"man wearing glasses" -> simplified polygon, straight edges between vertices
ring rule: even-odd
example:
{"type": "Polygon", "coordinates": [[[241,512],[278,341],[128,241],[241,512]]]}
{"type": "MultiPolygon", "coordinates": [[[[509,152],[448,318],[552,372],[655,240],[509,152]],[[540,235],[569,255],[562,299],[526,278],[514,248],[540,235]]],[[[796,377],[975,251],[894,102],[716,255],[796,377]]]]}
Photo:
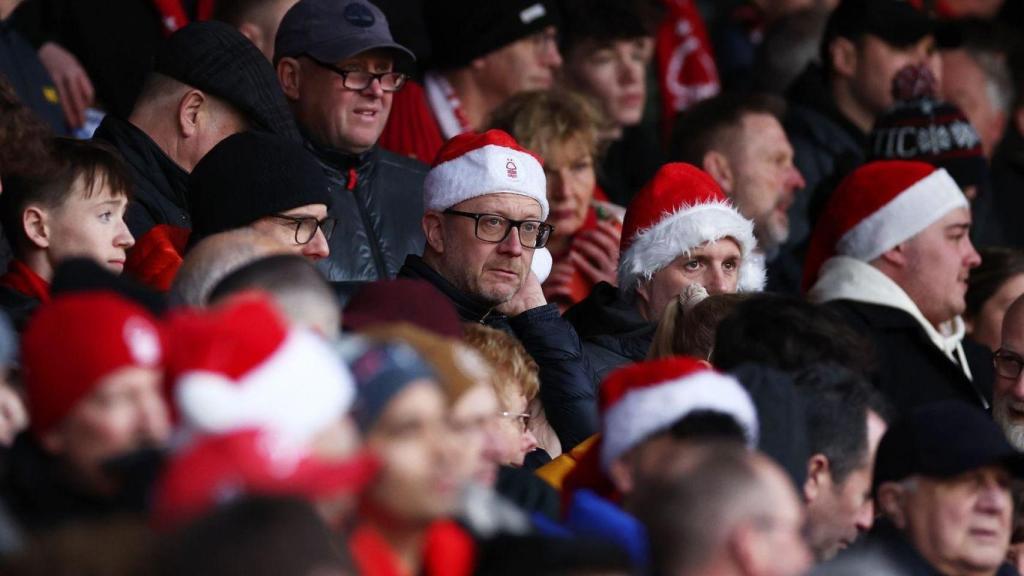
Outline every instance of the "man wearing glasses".
{"type": "Polygon", "coordinates": [[[996,376],[993,388],[993,402],[992,411],[994,419],[1000,426],[1011,444],[1019,450],[1024,450],[1024,382],[1021,376],[1024,365],[1024,298],[1018,298],[1007,311],[1004,317],[1002,327],[1002,337],[1000,347],[993,355],[996,376]]]}
{"type": "Polygon", "coordinates": [[[409,255],[399,275],[428,281],[451,299],[463,321],[481,323],[515,335],[539,366],[541,403],[565,451],[596,431],[596,396],[578,336],[569,324],[562,319],[556,306],[545,301],[537,276],[530,271],[536,250],[543,249],[553,228],[545,223],[548,213],[545,176],[540,161],[505,132],[492,130],[482,134],[466,133],[451,139],[440,151],[424,184],[425,213],[422,222],[427,244],[421,256],[409,255]]]}
{"type": "Polygon", "coordinates": [[[301,0],[286,13],[277,32],[274,59],[278,78],[299,125],[328,178],[333,202],[329,216],[338,220],[337,232],[330,244],[330,255],[318,265],[344,297],[355,284],[395,277],[406,255],[422,251],[423,238],[419,223],[422,212],[421,188],[426,168],[419,163],[379,149],[376,145],[389,115],[394,94],[403,87],[407,76],[396,69],[396,63],[410,68],[414,55],[393,40],[385,17],[377,7],[364,0],[301,0]]]}
{"type": "Polygon", "coordinates": [[[266,133],[244,132],[226,139],[212,149],[196,167],[189,179],[189,201],[193,214],[193,229],[189,240],[192,246],[208,236],[244,227],[252,228],[278,252],[300,255],[313,261],[320,261],[330,255],[329,241],[335,228],[336,221],[328,215],[332,199],[328,191],[327,180],[314,157],[299,144],[266,133]]]}

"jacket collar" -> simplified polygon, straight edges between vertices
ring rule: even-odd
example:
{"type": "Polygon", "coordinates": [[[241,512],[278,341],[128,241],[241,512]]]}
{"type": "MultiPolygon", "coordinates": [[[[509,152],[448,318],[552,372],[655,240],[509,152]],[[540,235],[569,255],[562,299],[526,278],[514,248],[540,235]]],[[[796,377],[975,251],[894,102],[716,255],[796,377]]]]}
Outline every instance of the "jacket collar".
{"type": "Polygon", "coordinates": [[[20,293],[35,299],[42,303],[48,303],[50,299],[50,284],[41,277],[20,259],[15,259],[10,262],[7,273],[0,277],[0,285],[8,287],[20,293]]]}
{"type": "Polygon", "coordinates": [[[493,311],[494,306],[460,290],[427,264],[419,255],[409,254],[398,276],[424,280],[432,284],[454,303],[457,312],[462,320],[482,323],[499,319],[505,317],[493,311]]]}
{"type": "Polygon", "coordinates": [[[108,114],[97,129],[96,136],[115,145],[132,168],[137,178],[148,180],[158,191],[182,210],[188,211],[187,195],[189,174],[168,156],[164,152],[147,134],[129,122],[108,114]]]}

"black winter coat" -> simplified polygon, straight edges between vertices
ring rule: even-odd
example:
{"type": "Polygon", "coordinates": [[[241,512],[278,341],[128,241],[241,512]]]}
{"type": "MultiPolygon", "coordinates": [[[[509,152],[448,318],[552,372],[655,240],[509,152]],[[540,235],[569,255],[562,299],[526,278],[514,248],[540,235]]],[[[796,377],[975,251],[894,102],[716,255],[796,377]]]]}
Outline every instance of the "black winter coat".
{"type": "Polygon", "coordinates": [[[565,316],[584,342],[584,351],[594,373],[594,379],[599,382],[615,369],[626,364],[642,361],[646,358],[653,341],[656,324],[643,319],[633,304],[623,299],[617,288],[603,281],[595,286],[588,297],[568,310],[565,316]]]}
{"type": "Polygon", "coordinates": [[[188,173],[167,156],[147,134],[127,121],[108,114],[95,132],[94,138],[104,141],[114,146],[126,160],[132,176],[133,194],[125,215],[125,221],[137,241],[156,225],[168,225],[191,230],[191,219],[189,215],[187,201],[188,173]]]}
{"type": "Polygon", "coordinates": [[[398,275],[402,277],[424,280],[432,284],[452,301],[461,319],[467,322],[477,322],[516,336],[539,366],[540,397],[547,419],[558,436],[565,452],[598,431],[597,401],[596,388],[579,338],[571,325],[560,316],[557,306],[549,304],[528,310],[514,317],[509,317],[494,311],[493,307],[461,292],[416,255],[409,255],[398,275]]]}
{"type": "Polygon", "coordinates": [[[421,223],[424,210],[422,188],[427,169],[423,163],[376,148],[359,155],[346,154],[312,146],[313,150],[325,171],[331,186],[332,204],[329,215],[339,220],[329,243],[331,255],[319,263],[319,268],[336,287],[344,300],[362,283],[395,277],[408,254],[421,254],[425,243],[421,223]]]}
{"type": "Polygon", "coordinates": [[[837,300],[825,304],[838,312],[857,330],[874,343],[877,369],[872,379],[875,384],[888,398],[899,413],[930,402],[949,399],[959,399],[986,409],[990,407],[994,374],[990,352],[985,348],[969,340],[964,340],[963,347],[974,381],[969,380],[960,368],[937,348],[917,321],[908,313],[892,307],[845,300],[837,300]]]}

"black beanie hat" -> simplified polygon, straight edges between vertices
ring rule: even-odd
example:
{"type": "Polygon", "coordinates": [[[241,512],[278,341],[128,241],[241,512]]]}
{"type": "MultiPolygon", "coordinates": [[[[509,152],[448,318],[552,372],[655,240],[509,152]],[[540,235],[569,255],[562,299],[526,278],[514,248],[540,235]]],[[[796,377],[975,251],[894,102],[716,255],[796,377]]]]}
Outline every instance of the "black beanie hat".
{"type": "Polygon", "coordinates": [[[231,25],[216,21],[191,23],[172,34],[162,45],[156,58],[154,71],[222,99],[243,114],[253,125],[254,129],[265,130],[297,142],[302,141],[298,128],[272,65],[256,46],[231,25]]]}
{"type": "Polygon", "coordinates": [[[559,8],[554,0],[425,0],[424,14],[432,48],[432,67],[443,70],[462,68],[468,65],[474,60],[521,39],[541,31],[548,26],[559,26],[559,8]]]}
{"type": "Polygon", "coordinates": [[[981,185],[988,179],[988,165],[983,152],[979,135],[961,110],[951,103],[936,99],[936,79],[926,65],[909,65],[898,72],[893,79],[893,94],[895,105],[878,118],[870,135],[868,155],[869,160],[912,160],[923,161],[947,170],[961,188],[981,185]]]}
{"type": "Polygon", "coordinates": [[[188,195],[193,227],[190,244],[210,235],[245,226],[261,218],[311,204],[322,204],[330,207],[329,183],[323,169],[314,157],[301,145],[271,134],[258,132],[243,132],[226,138],[202,158],[189,177],[188,195]]]}

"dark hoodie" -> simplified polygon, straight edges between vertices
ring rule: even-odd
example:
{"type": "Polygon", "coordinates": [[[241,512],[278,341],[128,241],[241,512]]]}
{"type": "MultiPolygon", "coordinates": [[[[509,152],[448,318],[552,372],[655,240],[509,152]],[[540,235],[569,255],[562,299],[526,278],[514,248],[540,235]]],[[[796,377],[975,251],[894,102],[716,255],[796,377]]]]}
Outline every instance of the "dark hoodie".
{"type": "Polygon", "coordinates": [[[584,351],[594,372],[595,381],[600,382],[613,370],[623,365],[644,360],[649,352],[657,325],[644,319],[637,310],[635,305],[624,298],[616,287],[603,282],[595,286],[588,297],[568,310],[564,317],[576,330],[583,342],[584,351]]]}

